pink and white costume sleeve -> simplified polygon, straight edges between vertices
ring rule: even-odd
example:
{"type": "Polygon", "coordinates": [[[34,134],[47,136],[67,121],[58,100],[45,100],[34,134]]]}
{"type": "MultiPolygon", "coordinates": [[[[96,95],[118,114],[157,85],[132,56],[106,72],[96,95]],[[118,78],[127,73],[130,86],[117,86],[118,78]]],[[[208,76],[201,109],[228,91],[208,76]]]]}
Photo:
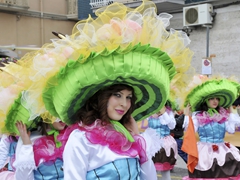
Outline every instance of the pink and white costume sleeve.
{"type": "Polygon", "coordinates": [[[4,167],[6,164],[8,159],[8,155],[10,146],[10,141],[8,140],[8,136],[4,134],[3,133],[0,143],[0,169],[4,167]]]}
{"type": "Polygon", "coordinates": [[[35,161],[34,159],[33,144],[34,140],[35,140],[42,136],[40,135],[31,135],[30,140],[31,138],[32,144],[26,145],[24,145],[21,138],[19,138],[16,151],[16,159],[13,165],[16,169],[15,176],[16,180],[34,180],[34,175],[33,170],[36,169],[35,161]]]}

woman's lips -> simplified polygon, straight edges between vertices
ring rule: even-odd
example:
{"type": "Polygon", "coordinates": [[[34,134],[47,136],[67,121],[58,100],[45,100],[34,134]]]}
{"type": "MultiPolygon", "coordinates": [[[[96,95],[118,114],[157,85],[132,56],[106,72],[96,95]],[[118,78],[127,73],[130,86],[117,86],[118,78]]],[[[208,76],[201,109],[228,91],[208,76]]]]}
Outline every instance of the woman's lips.
{"type": "Polygon", "coordinates": [[[121,115],[125,114],[124,113],[124,111],[122,110],[116,110],[117,113],[121,115]]]}
{"type": "Polygon", "coordinates": [[[59,125],[65,126],[66,124],[62,122],[58,122],[61,124],[59,125]]]}

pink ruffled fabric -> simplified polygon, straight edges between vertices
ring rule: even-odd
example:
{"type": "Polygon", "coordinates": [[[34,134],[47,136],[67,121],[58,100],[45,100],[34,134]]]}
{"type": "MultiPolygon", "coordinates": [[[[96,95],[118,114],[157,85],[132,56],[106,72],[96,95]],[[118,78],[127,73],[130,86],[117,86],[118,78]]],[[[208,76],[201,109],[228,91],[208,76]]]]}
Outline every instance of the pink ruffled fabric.
{"type": "Polygon", "coordinates": [[[222,123],[223,123],[227,120],[230,114],[227,110],[221,107],[220,106],[219,113],[220,114],[215,114],[212,116],[209,115],[206,111],[202,111],[201,113],[196,114],[196,117],[197,119],[201,126],[202,125],[208,124],[213,121],[215,122],[222,123]]]}
{"type": "Polygon", "coordinates": [[[57,138],[62,144],[63,145],[59,148],[57,148],[54,139],[54,135],[44,136],[34,141],[33,149],[34,153],[34,157],[36,166],[38,166],[41,161],[45,162],[54,163],[57,158],[62,159],[62,157],[63,151],[69,136],[72,131],[79,127],[76,125],[72,125],[74,126],[70,126],[63,130],[59,132],[59,134],[57,138]]]}
{"type": "Polygon", "coordinates": [[[174,165],[169,164],[171,163],[166,162],[164,163],[155,163],[154,165],[157,171],[165,171],[172,170],[174,166],[174,165]]]}
{"type": "Polygon", "coordinates": [[[187,176],[183,177],[182,180],[240,180],[240,175],[236,177],[221,178],[190,178],[187,176]]]}
{"type": "Polygon", "coordinates": [[[146,144],[145,139],[138,135],[134,135],[133,137],[135,141],[133,143],[129,141],[128,140],[122,133],[116,131],[113,126],[109,124],[105,126],[101,125],[101,120],[96,120],[94,124],[90,126],[84,126],[81,124],[79,124],[79,128],[81,131],[85,131],[86,137],[91,143],[95,144],[99,144],[103,146],[107,146],[114,152],[118,154],[125,155],[132,157],[136,157],[138,154],[140,158],[140,164],[141,164],[147,161],[147,157],[145,149],[146,149],[146,144]]]}

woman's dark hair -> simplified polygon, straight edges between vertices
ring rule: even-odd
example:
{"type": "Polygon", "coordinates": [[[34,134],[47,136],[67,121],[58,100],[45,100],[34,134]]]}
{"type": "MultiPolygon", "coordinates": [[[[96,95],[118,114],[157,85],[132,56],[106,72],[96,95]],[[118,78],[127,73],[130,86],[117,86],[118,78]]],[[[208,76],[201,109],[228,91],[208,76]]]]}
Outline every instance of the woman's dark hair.
{"type": "Polygon", "coordinates": [[[168,99],[165,104],[165,106],[170,107],[168,108],[172,108],[172,105],[170,101],[168,99]]]}
{"type": "Polygon", "coordinates": [[[47,132],[48,127],[49,125],[47,123],[43,122],[42,118],[38,123],[37,121],[37,125],[38,129],[35,129],[41,133],[41,135],[48,135],[47,132]]]}
{"type": "Polygon", "coordinates": [[[10,141],[10,142],[14,141],[12,142],[17,142],[18,140],[16,136],[14,135],[9,135],[8,138],[10,141]]]}
{"type": "Polygon", "coordinates": [[[240,105],[240,95],[234,102],[232,105],[236,106],[240,105]]]}
{"type": "Polygon", "coordinates": [[[107,105],[110,97],[115,93],[126,89],[132,91],[131,105],[129,109],[125,115],[124,115],[120,121],[123,124],[127,123],[130,119],[131,115],[134,110],[135,100],[136,102],[136,97],[134,93],[134,89],[130,86],[123,84],[117,84],[105,88],[101,90],[100,90],[91,97],[85,104],[75,115],[77,122],[84,122],[82,123],[86,125],[90,125],[97,119],[101,119],[103,125],[106,124],[110,123],[110,120],[107,113],[107,105]]]}

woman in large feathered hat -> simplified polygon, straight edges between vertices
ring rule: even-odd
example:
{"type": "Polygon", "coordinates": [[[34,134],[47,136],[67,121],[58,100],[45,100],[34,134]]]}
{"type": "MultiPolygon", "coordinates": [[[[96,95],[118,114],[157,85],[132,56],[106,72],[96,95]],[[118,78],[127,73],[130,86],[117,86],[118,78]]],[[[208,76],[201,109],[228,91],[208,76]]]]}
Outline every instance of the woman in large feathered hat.
{"type": "Polygon", "coordinates": [[[208,78],[205,76],[199,75],[201,76],[194,76],[193,83],[189,85],[189,90],[185,99],[185,105],[187,108],[185,119],[185,127],[189,126],[184,137],[184,141],[183,150],[188,153],[188,161],[189,177],[185,177],[184,180],[187,179],[217,179],[226,180],[230,178],[236,180],[240,178],[240,154],[238,149],[234,146],[227,142],[224,142],[225,132],[234,133],[236,125],[240,124],[240,117],[232,112],[232,105],[235,100],[236,99],[240,89],[239,83],[235,80],[231,78],[216,77],[208,78]],[[199,136],[199,143],[189,141],[195,137],[195,130],[199,136]],[[192,118],[189,113],[190,108],[192,112],[192,118]]]}

